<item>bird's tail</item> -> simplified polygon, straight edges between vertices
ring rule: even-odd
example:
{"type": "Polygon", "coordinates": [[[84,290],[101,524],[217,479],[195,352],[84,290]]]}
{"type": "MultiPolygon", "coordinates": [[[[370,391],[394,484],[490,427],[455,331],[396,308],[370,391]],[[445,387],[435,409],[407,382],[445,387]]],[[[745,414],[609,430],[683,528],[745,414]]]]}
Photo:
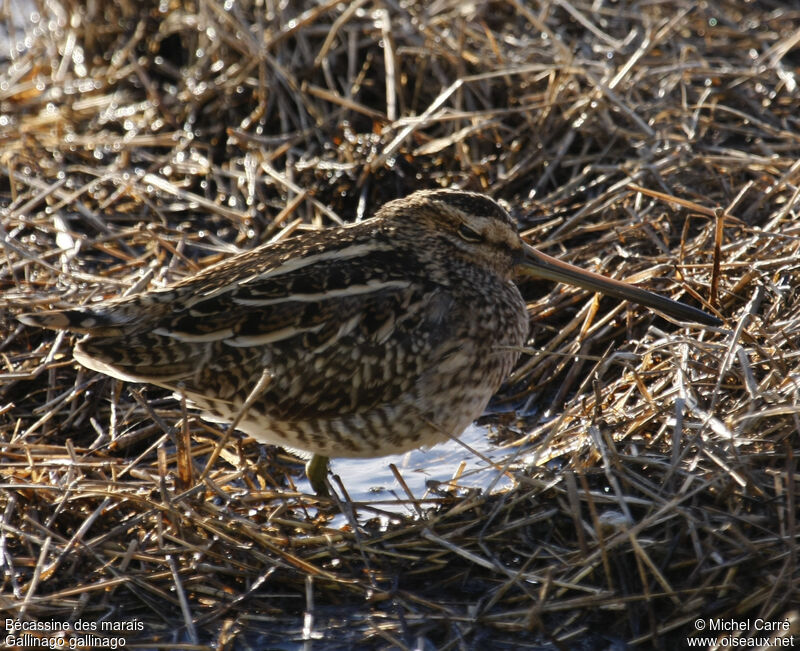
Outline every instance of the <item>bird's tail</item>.
{"type": "Polygon", "coordinates": [[[114,336],[148,329],[150,321],[156,319],[172,309],[173,291],[155,291],[142,295],[137,295],[106,301],[99,305],[21,314],[17,318],[26,325],[58,330],[68,330],[72,332],[102,336],[114,336]]]}

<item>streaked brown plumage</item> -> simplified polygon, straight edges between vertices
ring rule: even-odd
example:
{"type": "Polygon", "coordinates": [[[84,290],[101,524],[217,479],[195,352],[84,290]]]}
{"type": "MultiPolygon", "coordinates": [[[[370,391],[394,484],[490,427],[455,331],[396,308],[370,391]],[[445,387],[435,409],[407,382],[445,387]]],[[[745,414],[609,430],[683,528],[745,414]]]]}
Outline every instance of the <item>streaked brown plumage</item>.
{"type": "MultiPolygon", "coordinates": [[[[529,331],[526,307],[513,278],[523,272],[572,283],[648,305],[682,319],[714,323],[717,319],[683,304],[560,263],[523,243],[509,214],[485,195],[458,191],[422,191],[386,204],[372,219],[351,226],[310,233],[245,252],[167,288],[80,308],[20,316],[28,324],[88,334],[75,346],[74,357],[85,366],[124,380],[152,383],[182,393],[211,420],[232,421],[267,368],[269,380],[237,426],[261,442],[280,445],[327,457],[376,457],[434,444],[460,434],[482,411],[516,361],[529,331]]],[[[325,484],[316,476],[315,489],[325,484]]]]}

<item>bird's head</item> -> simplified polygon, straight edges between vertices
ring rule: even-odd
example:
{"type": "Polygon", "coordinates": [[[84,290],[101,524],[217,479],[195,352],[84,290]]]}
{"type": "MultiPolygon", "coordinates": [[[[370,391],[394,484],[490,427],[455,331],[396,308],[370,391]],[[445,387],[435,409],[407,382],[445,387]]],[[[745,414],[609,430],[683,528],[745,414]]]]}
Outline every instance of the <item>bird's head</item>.
{"type": "Polygon", "coordinates": [[[721,320],[701,310],[629,284],[578,268],[545,254],[523,241],[519,234],[515,220],[494,200],[483,194],[458,190],[440,189],[419,191],[402,199],[390,202],[381,209],[377,216],[398,216],[418,230],[421,249],[432,255],[455,255],[493,272],[505,280],[527,277],[540,278],[572,285],[655,309],[681,321],[691,321],[712,325],[721,325],[721,320]],[[429,244],[437,241],[447,245],[439,246],[429,244]]]}
{"type": "Polygon", "coordinates": [[[390,202],[381,209],[377,216],[397,216],[396,223],[404,223],[404,228],[414,228],[419,242],[421,253],[429,251],[431,255],[456,257],[492,271],[505,279],[511,279],[515,272],[516,261],[522,253],[525,245],[519,235],[516,223],[504,208],[486,195],[458,190],[441,189],[418,191],[402,199],[390,202]]]}

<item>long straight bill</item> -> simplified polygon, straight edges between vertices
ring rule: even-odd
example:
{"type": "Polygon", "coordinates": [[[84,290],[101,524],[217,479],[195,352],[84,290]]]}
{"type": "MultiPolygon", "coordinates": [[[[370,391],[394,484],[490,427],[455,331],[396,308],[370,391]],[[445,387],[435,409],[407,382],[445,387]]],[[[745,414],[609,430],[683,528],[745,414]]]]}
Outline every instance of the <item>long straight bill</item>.
{"type": "Polygon", "coordinates": [[[519,262],[518,267],[521,271],[531,276],[568,284],[616,298],[633,302],[659,311],[680,321],[689,321],[716,326],[723,325],[720,320],[702,310],[617,280],[611,279],[596,273],[584,270],[547,255],[528,245],[525,245],[524,259],[519,262]]]}

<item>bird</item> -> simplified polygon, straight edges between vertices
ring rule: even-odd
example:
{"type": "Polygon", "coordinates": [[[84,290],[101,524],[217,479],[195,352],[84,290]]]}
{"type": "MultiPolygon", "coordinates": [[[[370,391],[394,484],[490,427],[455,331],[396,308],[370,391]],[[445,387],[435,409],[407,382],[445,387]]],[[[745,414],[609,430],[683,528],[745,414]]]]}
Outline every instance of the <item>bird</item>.
{"type": "Polygon", "coordinates": [[[84,334],[74,347],[74,359],[87,368],[129,382],[154,384],[182,396],[208,420],[231,424],[260,443],[278,445],[311,458],[305,467],[312,489],[319,495],[328,495],[328,460],[332,457],[371,458],[427,447],[460,435],[481,413],[515,365],[529,334],[529,315],[518,285],[526,276],[566,283],[655,309],[675,319],[715,326],[722,322],[706,312],[655,293],[571,265],[543,253],[524,241],[511,214],[487,194],[445,188],[419,191],[384,204],[371,218],[352,224],[302,234],[244,251],[168,286],[84,306],[18,315],[23,324],[84,334]]]}

